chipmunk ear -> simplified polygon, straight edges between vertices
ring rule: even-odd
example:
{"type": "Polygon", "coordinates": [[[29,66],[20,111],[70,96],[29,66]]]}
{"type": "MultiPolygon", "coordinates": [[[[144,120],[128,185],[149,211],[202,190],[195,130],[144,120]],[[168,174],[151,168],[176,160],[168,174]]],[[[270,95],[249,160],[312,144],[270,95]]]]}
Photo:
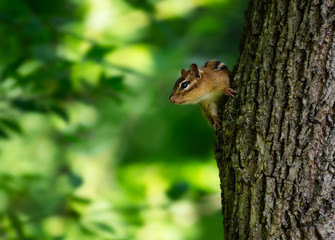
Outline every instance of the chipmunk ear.
{"type": "Polygon", "coordinates": [[[194,62],[190,67],[190,72],[196,76],[198,78],[200,78],[200,75],[199,70],[196,64],[194,62]]]}
{"type": "Polygon", "coordinates": [[[183,78],[185,78],[187,74],[187,72],[184,68],[182,69],[181,70],[181,74],[183,78]]]}

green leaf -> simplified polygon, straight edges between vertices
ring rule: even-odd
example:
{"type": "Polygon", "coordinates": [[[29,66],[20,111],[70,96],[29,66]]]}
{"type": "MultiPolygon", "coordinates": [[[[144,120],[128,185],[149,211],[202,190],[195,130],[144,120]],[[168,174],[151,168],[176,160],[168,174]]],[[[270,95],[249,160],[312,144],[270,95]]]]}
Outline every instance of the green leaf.
{"type": "Polygon", "coordinates": [[[83,181],[83,179],[79,176],[71,172],[69,174],[69,179],[73,187],[76,188],[82,185],[83,181]]]}
{"type": "Polygon", "coordinates": [[[153,6],[152,1],[149,2],[148,0],[126,0],[126,2],[136,8],[137,8],[141,9],[150,13],[154,11],[156,9],[153,6]]]}
{"type": "Polygon", "coordinates": [[[111,226],[104,223],[96,223],[98,222],[94,223],[94,225],[95,225],[100,229],[107,232],[112,233],[114,234],[115,232],[114,228],[111,227],[111,226]]]}
{"type": "Polygon", "coordinates": [[[167,192],[168,197],[173,200],[177,200],[179,199],[189,191],[189,183],[184,181],[180,181],[173,184],[167,192]]]}
{"type": "Polygon", "coordinates": [[[38,112],[46,112],[46,110],[40,106],[37,105],[35,101],[31,100],[15,99],[12,101],[12,105],[17,108],[23,111],[38,112]]]}
{"type": "Polygon", "coordinates": [[[58,236],[53,238],[55,239],[53,240],[61,240],[65,239],[65,236],[58,236]]]}
{"type": "Polygon", "coordinates": [[[74,219],[78,220],[80,217],[81,216],[79,212],[73,209],[71,209],[67,211],[67,216],[73,219],[74,219]]]}
{"type": "Polygon", "coordinates": [[[9,119],[4,118],[0,118],[0,124],[1,124],[5,126],[11,130],[15,132],[20,134],[22,133],[22,129],[20,125],[16,122],[9,119]]]}
{"type": "Polygon", "coordinates": [[[17,236],[17,239],[26,239],[24,235],[23,229],[23,225],[20,220],[17,216],[16,214],[12,213],[10,213],[9,216],[9,218],[11,222],[11,224],[15,231],[17,236]]]}
{"type": "Polygon", "coordinates": [[[74,196],[73,197],[72,195],[71,200],[77,203],[84,204],[90,204],[91,202],[91,200],[86,198],[74,196]]]}
{"type": "Polygon", "coordinates": [[[62,136],[64,136],[67,142],[72,143],[76,143],[80,142],[80,138],[77,136],[73,134],[65,134],[62,136]]]}
{"type": "Polygon", "coordinates": [[[62,108],[58,106],[53,106],[51,109],[52,113],[53,112],[63,119],[64,121],[68,122],[69,120],[69,116],[67,112],[62,108]]]}
{"type": "Polygon", "coordinates": [[[80,224],[80,228],[85,235],[87,236],[87,235],[91,236],[95,236],[96,234],[91,230],[85,226],[81,225],[80,224]]]}
{"type": "Polygon", "coordinates": [[[50,43],[47,43],[45,44],[32,45],[31,50],[33,54],[34,58],[43,61],[50,62],[56,59],[56,53],[55,46],[50,43]]]}
{"type": "Polygon", "coordinates": [[[116,91],[121,91],[125,89],[125,86],[123,80],[123,76],[107,77],[103,75],[100,79],[102,85],[108,85],[106,86],[110,87],[116,91]]]}
{"type": "Polygon", "coordinates": [[[18,68],[25,60],[25,57],[20,57],[22,58],[19,58],[15,61],[14,61],[9,64],[5,65],[5,67],[2,73],[1,79],[2,77],[2,79],[6,79],[8,76],[15,75],[18,68]]]}
{"type": "Polygon", "coordinates": [[[101,45],[95,44],[97,45],[93,45],[89,51],[87,53],[85,57],[85,58],[90,60],[101,61],[106,54],[109,53],[115,49],[115,47],[113,46],[107,46],[101,45]]]}
{"type": "Polygon", "coordinates": [[[0,127],[0,138],[7,139],[9,139],[9,135],[2,129],[0,127]]]}

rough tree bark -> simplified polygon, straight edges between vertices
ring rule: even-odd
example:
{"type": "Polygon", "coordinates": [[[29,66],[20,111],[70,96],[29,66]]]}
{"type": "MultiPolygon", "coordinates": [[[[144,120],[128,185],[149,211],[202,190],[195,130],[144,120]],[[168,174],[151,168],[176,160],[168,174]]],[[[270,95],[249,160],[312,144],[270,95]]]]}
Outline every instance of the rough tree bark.
{"type": "Polygon", "coordinates": [[[239,92],[234,99],[225,100],[222,107],[223,129],[217,133],[216,157],[220,172],[225,240],[256,239],[335,239],[335,103],[335,0],[251,0],[246,16],[246,25],[242,36],[239,62],[235,65],[233,87],[239,92]]]}

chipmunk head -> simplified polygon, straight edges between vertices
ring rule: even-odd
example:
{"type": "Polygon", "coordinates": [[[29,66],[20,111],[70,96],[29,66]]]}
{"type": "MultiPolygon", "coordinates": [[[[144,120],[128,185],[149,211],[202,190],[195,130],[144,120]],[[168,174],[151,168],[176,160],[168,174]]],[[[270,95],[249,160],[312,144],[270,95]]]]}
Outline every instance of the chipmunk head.
{"type": "Polygon", "coordinates": [[[193,63],[188,71],[184,69],[181,70],[181,77],[179,77],[174,85],[173,90],[170,97],[170,102],[178,104],[188,104],[197,103],[201,96],[204,94],[199,87],[200,84],[203,79],[202,72],[198,69],[197,65],[193,63]]]}

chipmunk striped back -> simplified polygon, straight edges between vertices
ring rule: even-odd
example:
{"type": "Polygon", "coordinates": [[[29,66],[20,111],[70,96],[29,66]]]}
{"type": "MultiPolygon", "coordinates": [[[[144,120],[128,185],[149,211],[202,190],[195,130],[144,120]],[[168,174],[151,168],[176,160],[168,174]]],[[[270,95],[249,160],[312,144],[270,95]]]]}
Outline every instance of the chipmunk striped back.
{"type": "Polygon", "coordinates": [[[209,60],[211,61],[207,61],[204,66],[205,67],[209,68],[213,67],[214,71],[216,71],[225,70],[229,68],[222,62],[217,60],[209,60]]]}

